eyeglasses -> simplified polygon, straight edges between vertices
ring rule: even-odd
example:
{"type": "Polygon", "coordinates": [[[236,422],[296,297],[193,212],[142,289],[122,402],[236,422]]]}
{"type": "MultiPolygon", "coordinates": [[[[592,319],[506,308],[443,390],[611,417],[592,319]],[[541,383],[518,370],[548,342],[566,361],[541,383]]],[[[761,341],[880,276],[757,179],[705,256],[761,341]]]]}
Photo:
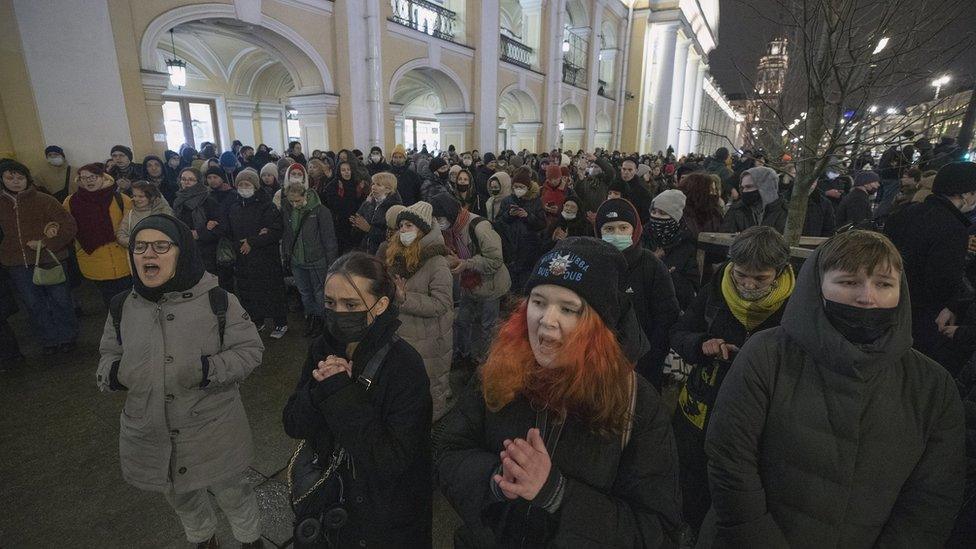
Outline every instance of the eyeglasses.
{"type": "Polygon", "coordinates": [[[181,177],[179,182],[186,183],[196,183],[197,179],[194,177],[181,177]]]}
{"type": "Polygon", "coordinates": [[[139,255],[144,254],[148,249],[151,246],[153,250],[156,254],[167,254],[176,243],[169,241],[156,241],[150,242],[140,241],[136,241],[133,247],[133,253],[139,255]]]}
{"type": "Polygon", "coordinates": [[[89,175],[91,176],[79,176],[79,180],[83,182],[93,182],[98,180],[100,176],[93,175],[89,175]]]}

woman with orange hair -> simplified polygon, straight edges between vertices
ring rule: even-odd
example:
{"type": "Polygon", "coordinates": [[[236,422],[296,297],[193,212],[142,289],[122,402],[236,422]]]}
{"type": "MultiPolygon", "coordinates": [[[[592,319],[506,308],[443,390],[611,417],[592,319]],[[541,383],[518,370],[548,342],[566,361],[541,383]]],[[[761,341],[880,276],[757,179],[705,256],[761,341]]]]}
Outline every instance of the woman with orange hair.
{"type": "Polygon", "coordinates": [[[604,546],[657,547],[670,545],[680,517],[677,460],[668,416],[651,384],[634,373],[634,362],[649,348],[619,282],[627,268],[623,256],[610,245],[592,238],[565,238],[536,264],[526,285],[527,298],[503,326],[482,369],[445,418],[435,444],[435,455],[442,491],[465,522],[455,535],[456,547],[523,546],[604,546]]]}

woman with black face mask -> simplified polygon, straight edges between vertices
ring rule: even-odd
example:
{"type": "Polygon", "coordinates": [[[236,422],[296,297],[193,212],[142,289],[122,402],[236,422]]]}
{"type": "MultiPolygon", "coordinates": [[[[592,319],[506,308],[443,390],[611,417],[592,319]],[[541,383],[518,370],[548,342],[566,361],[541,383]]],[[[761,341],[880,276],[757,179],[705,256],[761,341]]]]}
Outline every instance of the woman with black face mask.
{"type": "Polygon", "coordinates": [[[962,502],[965,468],[963,407],[951,375],[938,364],[911,348],[911,308],[901,255],[889,240],[876,232],[854,230],[833,237],[806,259],[780,326],[754,335],[739,352],[722,386],[706,436],[706,449],[713,506],[699,537],[700,546],[757,547],[942,547],[962,502]]]}
{"type": "MultiPolygon", "coordinates": [[[[312,343],[297,386],[285,407],[283,418],[285,433],[310,445],[326,466],[333,462],[343,485],[342,497],[347,517],[340,527],[329,529],[302,547],[430,547],[432,506],[430,428],[433,411],[428,379],[421,355],[395,333],[400,325],[395,299],[397,287],[381,260],[360,252],[352,252],[337,259],[331,266],[325,281],[326,332],[312,343]],[[328,459],[341,453],[342,458],[328,459]]],[[[317,517],[324,508],[307,513],[317,517]]]]}

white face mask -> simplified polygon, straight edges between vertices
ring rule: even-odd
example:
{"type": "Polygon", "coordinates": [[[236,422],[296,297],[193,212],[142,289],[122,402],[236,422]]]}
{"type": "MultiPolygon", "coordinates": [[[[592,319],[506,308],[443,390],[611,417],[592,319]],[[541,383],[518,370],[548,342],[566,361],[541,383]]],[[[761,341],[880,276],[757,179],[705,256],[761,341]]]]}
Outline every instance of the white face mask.
{"type": "Polygon", "coordinates": [[[371,161],[374,163],[379,163],[381,159],[381,155],[377,154],[374,154],[370,156],[371,161]]]}
{"type": "Polygon", "coordinates": [[[577,216],[576,212],[569,213],[571,212],[562,211],[562,217],[566,220],[571,221],[569,220],[574,220],[577,216]]]}
{"type": "Polygon", "coordinates": [[[836,179],[839,175],[839,173],[831,171],[827,171],[826,175],[829,180],[833,180],[836,179]]]}
{"type": "Polygon", "coordinates": [[[464,166],[470,166],[472,163],[473,162],[469,159],[464,159],[463,158],[462,163],[464,166]]]}
{"type": "Polygon", "coordinates": [[[408,233],[400,232],[399,237],[401,243],[405,246],[409,246],[416,240],[417,236],[417,231],[406,232],[408,233]]]}
{"type": "Polygon", "coordinates": [[[442,231],[446,231],[450,229],[451,225],[451,224],[446,218],[440,217],[441,218],[437,218],[437,223],[439,227],[442,231]]]}
{"type": "Polygon", "coordinates": [[[304,178],[300,176],[292,176],[289,178],[289,182],[295,184],[301,184],[304,182],[304,178]]]}
{"type": "Polygon", "coordinates": [[[517,188],[513,190],[513,194],[517,197],[521,198],[522,197],[527,193],[527,189],[525,188],[517,188]]]}
{"type": "Polygon", "coordinates": [[[237,191],[240,196],[245,199],[250,198],[255,194],[255,189],[250,187],[246,187],[244,188],[238,188],[237,191]]]}
{"type": "Polygon", "coordinates": [[[58,167],[62,166],[64,163],[64,158],[60,156],[57,156],[53,157],[48,157],[47,160],[49,164],[53,166],[58,167]]]}

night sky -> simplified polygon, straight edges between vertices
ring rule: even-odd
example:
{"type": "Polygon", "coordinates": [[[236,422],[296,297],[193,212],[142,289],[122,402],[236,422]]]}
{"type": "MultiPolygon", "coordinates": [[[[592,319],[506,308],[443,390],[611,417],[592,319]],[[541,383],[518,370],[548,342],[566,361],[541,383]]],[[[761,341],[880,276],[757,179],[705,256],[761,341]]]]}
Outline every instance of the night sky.
{"type": "MultiPolygon", "coordinates": [[[[718,45],[710,54],[710,71],[726,94],[742,94],[749,88],[749,83],[741,77],[736,65],[750,78],[755,78],[756,64],[765,51],[768,42],[777,32],[777,28],[755,14],[753,10],[743,5],[744,1],[775,17],[776,4],[771,0],[720,0],[720,19],[718,45]]],[[[976,74],[976,48],[971,48],[968,53],[945,68],[931,68],[952,74],[954,78],[950,91],[957,86],[972,85],[976,74]]],[[[976,28],[976,0],[974,0],[968,12],[957,14],[954,31],[962,33],[973,33],[976,28]]]]}

